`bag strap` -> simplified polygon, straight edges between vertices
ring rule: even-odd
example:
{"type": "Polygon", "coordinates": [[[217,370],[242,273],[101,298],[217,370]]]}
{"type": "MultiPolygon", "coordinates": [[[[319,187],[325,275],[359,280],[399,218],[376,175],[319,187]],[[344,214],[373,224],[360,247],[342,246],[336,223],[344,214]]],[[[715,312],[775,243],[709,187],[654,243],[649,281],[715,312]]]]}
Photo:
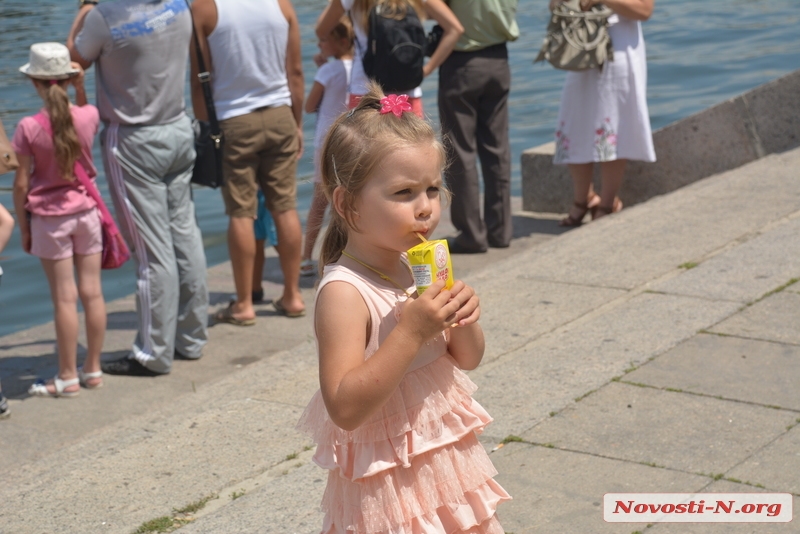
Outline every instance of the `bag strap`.
{"type": "MultiPolygon", "coordinates": [[[[78,181],[85,189],[90,198],[94,200],[104,223],[108,221],[114,221],[95,184],[91,179],[80,161],[76,158],[73,171],[78,181]]],[[[33,117],[43,128],[52,139],[53,133],[51,124],[48,118],[41,112],[33,116],[33,117]]]]}
{"type": "Polygon", "coordinates": [[[192,22],[192,32],[199,70],[197,76],[200,82],[204,97],[205,104],[211,128],[211,139],[214,141],[216,150],[220,148],[221,138],[221,133],[217,117],[212,93],[210,85],[210,73],[207,69],[205,63],[201,50],[197,30],[189,1],[185,0],[192,22]]]}

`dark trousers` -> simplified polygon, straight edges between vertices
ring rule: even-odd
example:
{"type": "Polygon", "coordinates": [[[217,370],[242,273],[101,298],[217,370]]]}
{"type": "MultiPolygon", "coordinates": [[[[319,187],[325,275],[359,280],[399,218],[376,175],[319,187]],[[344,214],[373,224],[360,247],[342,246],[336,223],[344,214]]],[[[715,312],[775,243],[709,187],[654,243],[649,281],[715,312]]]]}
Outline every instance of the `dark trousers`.
{"type": "Polygon", "coordinates": [[[512,225],[510,199],[510,180],[511,158],[509,140],[508,98],[510,87],[510,72],[505,43],[474,52],[453,52],[440,68],[438,102],[442,132],[449,137],[449,152],[451,163],[446,175],[446,181],[453,195],[451,206],[452,223],[460,233],[456,241],[461,246],[470,250],[485,250],[488,246],[501,247],[508,246],[512,237],[512,225]],[[480,187],[475,155],[480,158],[484,187],[483,219],[480,208],[480,187]]]}

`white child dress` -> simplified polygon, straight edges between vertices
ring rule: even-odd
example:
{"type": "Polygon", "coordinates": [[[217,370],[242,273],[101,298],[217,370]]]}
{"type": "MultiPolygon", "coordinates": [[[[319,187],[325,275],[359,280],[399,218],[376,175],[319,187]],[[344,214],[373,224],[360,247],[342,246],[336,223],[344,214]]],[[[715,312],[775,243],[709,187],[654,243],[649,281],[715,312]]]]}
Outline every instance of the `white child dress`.
{"type": "MultiPolygon", "coordinates": [[[[298,423],[298,428],[308,433],[318,445],[313,461],[330,472],[321,504],[325,513],[322,533],[401,534],[504,533],[495,513],[498,503],[512,498],[493,478],[497,473],[477,436],[492,419],[470,395],[477,389],[448,352],[444,331],[421,349],[394,393],[380,410],[354,431],[345,431],[331,422],[319,390],[313,397],[298,423]]],[[[343,281],[357,288],[369,310],[372,328],[364,358],[370,357],[398,323],[406,297],[398,288],[385,286],[373,273],[362,274],[355,263],[343,258],[336,264],[326,266],[318,292],[331,281],[343,281]]]]}
{"type": "Polygon", "coordinates": [[[609,19],[609,32],[613,47],[613,61],[606,62],[602,68],[568,73],[563,88],[555,138],[556,148],[553,163],[558,164],[574,164],[611,161],[619,159],[626,159],[652,162],[656,160],[646,98],[647,74],[645,46],[640,22],[613,14],[609,19]]]}

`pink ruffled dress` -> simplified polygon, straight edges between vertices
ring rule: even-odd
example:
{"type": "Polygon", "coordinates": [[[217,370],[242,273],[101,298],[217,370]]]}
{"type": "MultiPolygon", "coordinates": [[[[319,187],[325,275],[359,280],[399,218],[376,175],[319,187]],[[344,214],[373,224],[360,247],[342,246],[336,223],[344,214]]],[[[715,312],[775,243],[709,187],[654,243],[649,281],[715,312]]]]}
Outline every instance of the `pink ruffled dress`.
{"type": "MultiPolygon", "coordinates": [[[[330,420],[319,390],[313,397],[298,423],[298,429],[307,432],[318,445],[313,461],[329,472],[322,503],[325,516],[322,533],[397,534],[505,533],[495,514],[498,503],[512,498],[493,478],[497,473],[477,436],[492,419],[470,395],[478,388],[459,368],[449,353],[444,332],[422,348],[394,393],[379,411],[357,429],[349,432],[340,428],[330,420]]],[[[364,359],[369,358],[398,323],[406,297],[401,290],[383,285],[372,278],[342,264],[326,266],[317,294],[328,282],[343,281],[353,285],[363,297],[371,316],[371,331],[364,359]]],[[[339,263],[351,264],[344,257],[339,263]]]]}

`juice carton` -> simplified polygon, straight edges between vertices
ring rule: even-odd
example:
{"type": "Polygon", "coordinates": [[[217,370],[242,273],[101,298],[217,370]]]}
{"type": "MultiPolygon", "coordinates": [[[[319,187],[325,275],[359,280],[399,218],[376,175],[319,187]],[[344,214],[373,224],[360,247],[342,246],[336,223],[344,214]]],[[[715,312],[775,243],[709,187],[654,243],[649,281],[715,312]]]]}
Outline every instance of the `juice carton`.
{"type": "Polygon", "coordinates": [[[437,280],[445,280],[445,288],[450,289],[454,283],[453,271],[450,254],[446,240],[431,240],[422,243],[408,250],[408,258],[417,288],[418,295],[422,293],[437,280]]]}

